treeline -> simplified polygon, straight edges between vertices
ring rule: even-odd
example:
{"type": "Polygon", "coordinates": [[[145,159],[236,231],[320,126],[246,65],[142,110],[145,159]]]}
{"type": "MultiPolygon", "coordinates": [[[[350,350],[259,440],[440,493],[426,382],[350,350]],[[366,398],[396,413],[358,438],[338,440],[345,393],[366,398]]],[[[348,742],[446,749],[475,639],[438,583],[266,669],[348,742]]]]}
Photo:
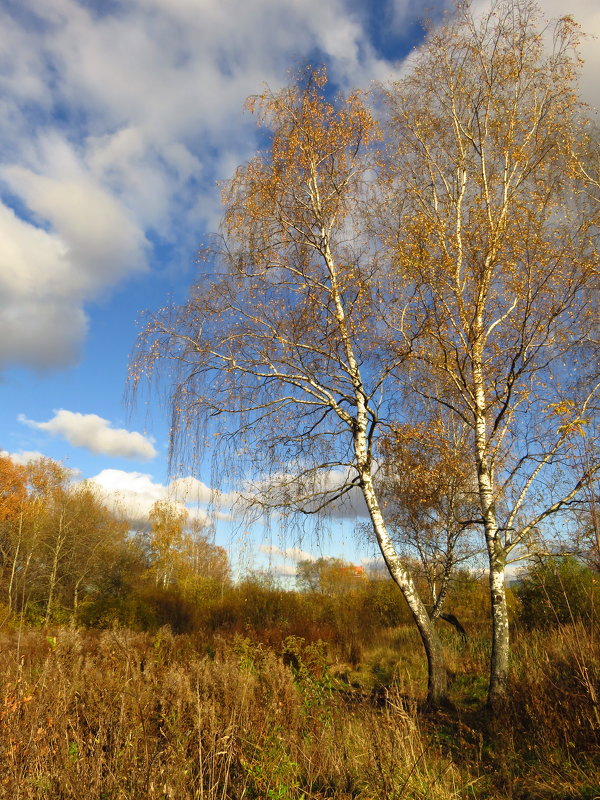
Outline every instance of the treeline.
{"type": "MultiPolygon", "coordinates": [[[[334,644],[345,661],[357,661],[363,648],[371,645],[383,631],[412,623],[411,613],[397,585],[384,573],[370,573],[338,559],[326,558],[298,563],[295,589],[282,587],[269,573],[251,573],[233,582],[225,550],[213,544],[205,530],[189,520],[185,511],[167,502],[155,503],[146,526],[136,529],[105,504],[90,483],[73,483],[68,469],[46,458],[21,467],[7,457],[0,457],[0,604],[2,618],[34,625],[73,622],[82,626],[104,628],[117,624],[151,632],[167,624],[176,633],[200,633],[208,637],[244,635],[274,645],[291,636],[334,644]]],[[[600,587],[594,570],[574,558],[538,559],[508,592],[513,618],[527,628],[546,627],[577,621],[591,621],[600,600],[600,587]]],[[[452,622],[477,635],[489,625],[489,597],[486,578],[458,568],[453,574],[445,605],[452,622]]],[[[414,563],[414,571],[425,595],[427,578],[414,563]]]]}
{"type": "Polygon", "coordinates": [[[230,581],[228,558],[224,550],[214,545],[203,530],[189,521],[186,512],[166,502],[156,502],[146,525],[133,529],[126,518],[107,506],[93,485],[87,482],[74,483],[69,469],[45,457],[22,467],[5,456],[0,456],[0,605],[6,617],[17,616],[31,624],[63,623],[73,621],[81,624],[104,627],[114,622],[152,628],[156,621],[169,616],[169,599],[174,590],[180,601],[195,604],[219,594],[230,581]]]}

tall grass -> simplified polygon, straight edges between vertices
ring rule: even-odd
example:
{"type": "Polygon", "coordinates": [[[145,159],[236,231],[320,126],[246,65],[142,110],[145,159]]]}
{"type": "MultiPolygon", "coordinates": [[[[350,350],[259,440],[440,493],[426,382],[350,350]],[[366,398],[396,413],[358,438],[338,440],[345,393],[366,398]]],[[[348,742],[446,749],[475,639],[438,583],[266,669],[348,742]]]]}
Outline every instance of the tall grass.
{"type": "Polygon", "coordinates": [[[103,800],[138,798],[266,798],[275,799],[408,797],[451,798],[461,796],[459,774],[432,739],[421,732],[414,709],[406,707],[398,694],[390,690],[390,702],[384,710],[363,703],[350,705],[333,691],[326,669],[301,643],[296,643],[296,662],[289,666],[273,651],[245,640],[219,645],[211,655],[198,655],[189,639],[162,631],[154,637],[121,629],[97,634],[62,628],[50,637],[37,630],[24,633],[18,647],[14,637],[5,636],[0,643],[0,670],[3,700],[0,715],[0,796],[4,798],[97,798],[103,800]]]}
{"type": "Polygon", "coordinates": [[[577,624],[551,632],[523,632],[516,637],[509,700],[500,723],[501,747],[488,738],[480,688],[489,644],[484,638],[461,643],[447,634],[447,658],[454,676],[454,708],[424,715],[407,696],[417,696],[422,676],[411,674],[415,661],[413,635],[408,629],[389,634],[364,653],[360,664],[332,664],[324,646],[293,636],[274,647],[247,637],[205,640],[173,635],[168,628],[152,634],[116,629],[100,632],[64,628],[0,633],[0,798],[23,800],[159,800],[325,800],[393,800],[514,799],[522,800],[591,799],[600,794],[598,694],[600,660],[594,630],[577,624]],[[347,678],[362,672],[381,679],[356,691],[347,678]],[[397,664],[388,665],[395,648],[397,664]]]}

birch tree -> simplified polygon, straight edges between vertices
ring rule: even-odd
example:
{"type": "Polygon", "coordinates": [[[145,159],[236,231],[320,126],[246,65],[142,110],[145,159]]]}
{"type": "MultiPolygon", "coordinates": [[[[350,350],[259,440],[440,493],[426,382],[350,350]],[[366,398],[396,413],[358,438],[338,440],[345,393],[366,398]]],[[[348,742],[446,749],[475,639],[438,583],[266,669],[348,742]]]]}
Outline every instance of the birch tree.
{"type": "Polygon", "coordinates": [[[270,145],[237,171],[223,191],[224,215],[221,242],[210,250],[201,276],[184,305],[166,309],[152,318],[140,340],[138,353],[132,364],[132,381],[162,373],[168,380],[172,413],[172,452],[176,460],[218,442],[218,460],[241,468],[247,498],[259,503],[261,511],[275,509],[314,515],[358,492],[362,495],[385,563],[406,598],[422,638],[429,666],[428,697],[434,703],[445,697],[447,680],[440,640],[407,567],[398,554],[384,520],[374,480],[378,439],[390,418],[397,393],[392,374],[406,358],[407,347],[386,320],[389,275],[370,240],[365,209],[374,181],[370,151],[378,130],[358,95],[334,105],[326,100],[324,73],[309,73],[306,80],[276,93],[268,91],[249,102],[270,136],[270,145]]]}
{"type": "Polygon", "coordinates": [[[469,430],[469,456],[489,561],[493,633],[489,698],[493,707],[505,694],[509,660],[509,623],[504,585],[507,559],[527,554],[551,520],[567,510],[598,467],[597,463],[578,469],[574,439],[585,433],[598,395],[597,369],[590,367],[590,344],[597,319],[598,260],[590,221],[595,216],[591,186],[574,154],[587,122],[576,95],[578,28],[569,16],[545,25],[535,4],[527,0],[498,0],[487,14],[477,20],[467,4],[461,4],[443,27],[430,33],[406,78],[386,88],[389,146],[381,158],[388,180],[387,214],[378,220],[390,251],[394,254],[396,281],[412,288],[415,297],[410,312],[401,311],[414,359],[408,380],[415,395],[439,404],[469,430]]]}

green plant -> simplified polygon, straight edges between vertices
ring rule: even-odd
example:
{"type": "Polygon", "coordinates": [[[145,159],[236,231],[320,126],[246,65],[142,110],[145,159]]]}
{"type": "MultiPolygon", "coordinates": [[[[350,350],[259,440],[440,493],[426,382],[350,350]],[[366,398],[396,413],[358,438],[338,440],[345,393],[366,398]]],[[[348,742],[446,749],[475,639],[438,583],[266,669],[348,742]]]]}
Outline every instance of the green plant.
{"type": "Polygon", "coordinates": [[[539,560],[532,564],[520,579],[515,591],[520,604],[519,620],[527,629],[542,628],[549,628],[578,621],[594,624],[594,618],[600,605],[600,582],[596,573],[574,557],[548,557],[539,560]]]}

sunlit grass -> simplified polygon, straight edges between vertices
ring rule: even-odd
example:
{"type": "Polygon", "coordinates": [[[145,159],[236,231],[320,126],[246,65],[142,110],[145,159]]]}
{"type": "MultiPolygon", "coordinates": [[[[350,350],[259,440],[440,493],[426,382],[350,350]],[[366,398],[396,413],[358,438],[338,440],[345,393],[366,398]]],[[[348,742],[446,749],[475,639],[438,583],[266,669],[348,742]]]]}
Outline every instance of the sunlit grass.
{"type": "Polygon", "coordinates": [[[592,798],[598,786],[597,646],[590,631],[580,626],[548,634],[535,633],[517,638],[510,699],[500,724],[501,743],[490,739],[483,707],[484,685],[479,669],[485,658],[484,643],[448,644],[449,663],[456,665],[452,698],[456,707],[435,713],[418,711],[423,694],[422,666],[411,672],[417,663],[414,634],[408,629],[389,632],[365,651],[357,670],[339,660],[327,646],[292,637],[276,649],[246,637],[215,638],[209,648],[189,636],[175,636],[166,628],[153,635],[118,629],[98,633],[66,628],[0,634],[0,797],[123,800],[137,798],[259,798],[290,800],[393,798],[447,800],[451,798],[592,798]]]}

